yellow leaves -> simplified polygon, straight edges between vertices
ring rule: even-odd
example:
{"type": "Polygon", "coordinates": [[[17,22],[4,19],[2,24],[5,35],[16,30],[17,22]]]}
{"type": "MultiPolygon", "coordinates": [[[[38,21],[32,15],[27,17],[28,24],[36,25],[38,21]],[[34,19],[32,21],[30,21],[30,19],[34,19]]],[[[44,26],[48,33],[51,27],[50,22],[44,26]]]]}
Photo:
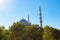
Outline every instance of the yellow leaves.
{"type": "Polygon", "coordinates": [[[3,28],[1,26],[0,29],[0,36],[1,40],[5,37],[5,32],[3,28]]]}
{"type": "Polygon", "coordinates": [[[16,40],[20,40],[21,39],[22,40],[22,37],[24,33],[23,30],[25,27],[23,23],[17,22],[18,23],[14,23],[10,28],[10,39],[14,38],[12,39],[16,40]]]}
{"type": "Polygon", "coordinates": [[[52,30],[52,28],[48,26],[46,26],[44,27],[43,38],[45,40],[54,40],[54,38],[53,34],[51,30],[52,30]]]}

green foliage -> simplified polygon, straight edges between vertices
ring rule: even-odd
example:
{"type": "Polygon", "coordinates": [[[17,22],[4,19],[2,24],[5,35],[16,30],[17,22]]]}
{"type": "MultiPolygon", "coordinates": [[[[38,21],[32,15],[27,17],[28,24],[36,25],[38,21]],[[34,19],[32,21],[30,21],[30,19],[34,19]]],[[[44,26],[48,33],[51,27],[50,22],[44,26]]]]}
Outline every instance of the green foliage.
{"type": "Polygon", "coordinates": [[[0,26],[0,40],[60,40],[60,30],[59,30],[55,28],[49,27],[51,26],[45,26],[42,30],[42,28],[38,26],[40,25],[34,25],[28,26],[24,26],[24,24],[19,22],[15,22],[17,23],[13,23],[13,25],[11,25],[9,29],[5,29],[4,26],[0,26]]]}
{"type": "Polygon", "coordinates": [[[10,31],[9,30],[5,30],[5,39],[3,40],[9,40],[10,31]]]}
{"type": "Polygon", "coordinates": [[[25,28],[26,33],[25,34],[25,40],[41,40],[41,36],[39,28],[40,27],[36,25],[32,25],[25,28]]]}
{"type": "Polygon", "coordinates": [[[43,37],[44,40],[55,40],[52,33],[51,28],[49,26],[45,26],[44,28],[43,37]]]}
{"type": "Polygon", "coordinates": [[[47,26],[44,27],[43,38],[45,40],[60,40],[60,30],[47,26]]]}
{"type": "Polygon", "coordinates": [[[15,23],[11,26],[9,30],[10,30],[10,40],[22,40],[23,38],[23,30],[25,27],[22,23],[16,22],[18,23],[15,23]]]}
{"type": "Polygon", "coordinates": [[[52,32],[55,39],[58,40],[60,39],[60,30],[52,28],[52,32]]]}
{"type": "Polygon", "coordinates": [[[1,26],[0,29],[0,40],[4,40],[5,34],[5,32],[3,28],[1,26]]]}

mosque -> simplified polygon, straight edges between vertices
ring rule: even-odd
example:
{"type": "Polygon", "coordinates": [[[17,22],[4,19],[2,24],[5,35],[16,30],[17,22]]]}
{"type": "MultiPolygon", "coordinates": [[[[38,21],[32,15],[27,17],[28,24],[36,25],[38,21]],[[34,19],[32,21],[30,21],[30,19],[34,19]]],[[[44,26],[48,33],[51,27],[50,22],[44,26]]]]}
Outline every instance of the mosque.
{"type": "Polygon", "coordinates": [[[18,22],[22,22],[25,26],[30,26],[31,24],[29,17],[29,14],[28,16],[28,20],[27,20],[23,18],[18,22]]]}
{"type": "MultiPolygon", "coordinates": [[[[31,24],[29,17],[29,14],[28,16],[28,20],[27,20],[23,18],[18,22],[22,22],[25,26],[30,26],[31,24]]],[[[39,17],[40,22],[40,26],[42,29],[42,14],[40,6],[39,9],[39,13],[40,19],[39,17]]]]}

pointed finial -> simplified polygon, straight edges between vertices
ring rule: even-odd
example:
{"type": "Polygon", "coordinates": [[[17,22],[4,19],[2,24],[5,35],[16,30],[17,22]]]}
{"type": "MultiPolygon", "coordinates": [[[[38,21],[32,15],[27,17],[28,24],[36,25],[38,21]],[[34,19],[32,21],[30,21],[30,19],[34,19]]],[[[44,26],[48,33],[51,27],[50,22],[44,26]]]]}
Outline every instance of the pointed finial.
{"type": "Polygon", "coordinates": [[[39,11],[41,14],[41,6],[39,6],[39,11]]]}

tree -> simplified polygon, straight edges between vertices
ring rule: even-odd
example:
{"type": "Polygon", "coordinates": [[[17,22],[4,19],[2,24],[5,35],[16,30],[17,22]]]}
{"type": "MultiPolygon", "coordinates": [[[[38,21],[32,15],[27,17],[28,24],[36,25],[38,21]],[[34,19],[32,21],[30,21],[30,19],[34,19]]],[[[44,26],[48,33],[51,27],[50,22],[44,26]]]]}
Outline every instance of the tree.
{"type": "Polygon", "coordinates": [[[52,32],[55,39],[58,40],[60,39],[60,30],[56,29],[57,28],[52,28],[52,32]]]}
{"type": "Polygon", "coordinates": [[[51,29],[49,26],[45,26],[44,28],[43,37],[44,40],[55,40],[51,29]]]}
{"type": "Polygon", "coordinates": [[[23,30],[25,27],[23,23],[18,22],[16,23],[15,23],[11,26],[9,30],[10,30],[10,40],[22,40],[23,38],[23,32],[24,34],[23,30]]]}
{"type": "Polygon", "coordinates": [[[25,40],[41,40],[41,36],[40,32],[39,27],[38,25],[32,25],[25,28],[25,30],[26,34],[25,32],[25,40]]]}
{"type": "Polygon", "coordinates": [[[4,40],[5,34],[5,32],[3,28],[2,27],[1,25],[0,30],[0,40],[4,40]]]}
{"type": "Polygon", "coordinates": [[[5,32],[5,39],[3,40],[9,40],[10,31],[6,29],[5,32]]]}

